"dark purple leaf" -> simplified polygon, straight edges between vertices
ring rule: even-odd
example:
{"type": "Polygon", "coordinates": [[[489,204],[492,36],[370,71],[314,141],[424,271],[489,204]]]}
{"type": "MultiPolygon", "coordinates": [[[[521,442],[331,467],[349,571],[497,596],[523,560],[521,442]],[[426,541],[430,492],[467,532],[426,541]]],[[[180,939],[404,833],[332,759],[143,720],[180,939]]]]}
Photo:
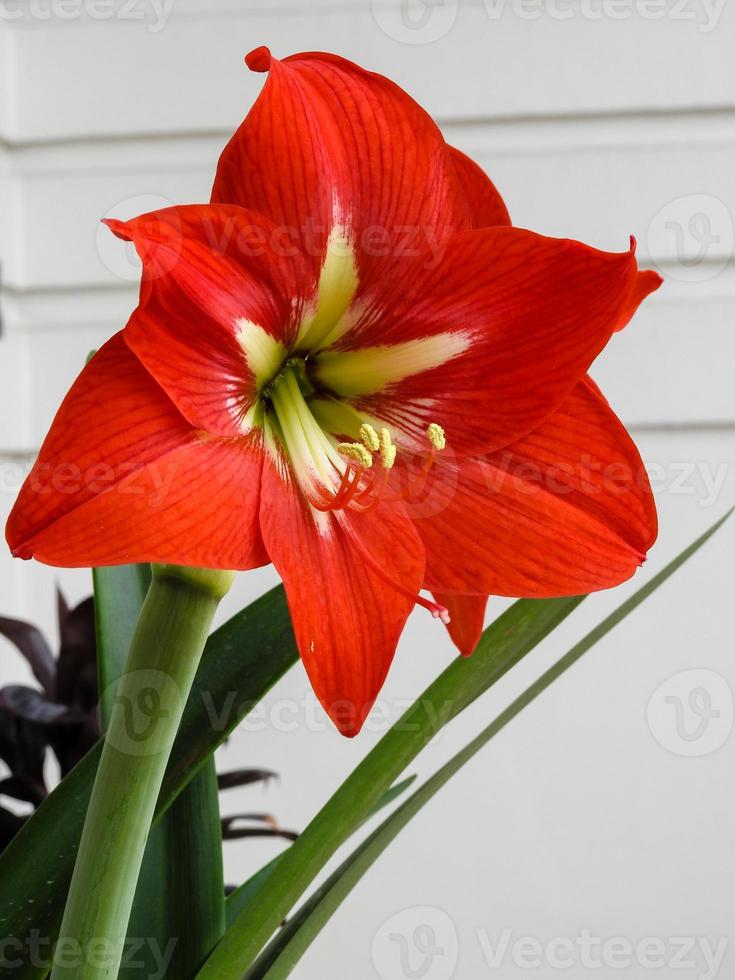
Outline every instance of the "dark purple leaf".
{"type": "Polygon", "coordinates": [[[63,594],[57,582],[56,589],[57,613],[57,619],[60,638],[62,634],[63,625],[69,613],[69,607],[63,594]]]}
{"type": "Polygon", "coordinates": [[[222,834],[223,840],[239,839],[249,837],[277,837],[287,839],[292,841],[297,839],[298,835],[296,832],[282,829],[274,817],[269,814],[251,814],[232,815],[222,818],[222,834]],[[267,827],[237,827],[236,824],[241,821],[253,821],[267,824],[267,827]]]}
{"type": "Polygon", "coordinates": [[[18,815],[0,806],[0,851],[4,850],[18,831],[20,830],[24,823],[26,818],[18,815]]]}
{"type": "Polygon", "coordinates": [[[43,635],[37,627],[25,621],[6,617],[0,617],[0,633],[13,643],[23,655],[29,664],[34,675],[46,692],[51,695],[55,689],[56,669],[56,664],[50,649],[43,635]]]}
{"type": "Polygon", "coordinates": [[[47,730],[49,743],[59,763],[62,778],[82,759],[97,741],[100,735],[97,713],[93,710],[86,717],[82,725],[66,725],[50,726],[47,730]]]}
{"type": "Polygon", "coordinates": [[[44,783],[29,776],[21,775],[12,775],[0,780],[0,794],[38,806],[47,797],[47,791],[44,783]]]}
{"type": "Polygon", "coordinates": [[[43,784],[48,730],[45,726],[41,726],[16,716],[5,708],[0,707],[0,756],[6,764],[12,775],[29,777],[39,784],[43,784]]]}
{"type": "Polygon", "coordinates": [[[68,612],[60,626],[61,644],[58,661],[55,700],[61,703],[78,708],[85,712],[95,707],[98,699],[96,652],[96,635],[93,598],[89,597],[68,612]]]}
{"type": "Polygon", "coordinates": [[[231,840],[249,838],[256,838],[275,837],[291,841],[295,841],[299,836],[296,832],[284,830],[276,830],[268,828],[248,828],[236,829],[229,828],[223,829],[222,836],[223,840],[231,840]]]}
{"type": "Polygon", "coordinates": [[[241,769],[224,772],[218,774],[218,786],[220,790],[224,790],[250,784],[257,782],[261,782],[267,784],[272,781],[278,779],[278,774],[270,770],[260,769],[241,769]]]}
{"type": "Polygon", "coordinates": [[[66,705],[47,700],[43,694],[35,689],[21,685],[10,685],[0,689],[0,705],[18,718],[41,725],[54,725],[65,724],[78,725],[84,721],[84,715],[77,710],[66,705]]]}

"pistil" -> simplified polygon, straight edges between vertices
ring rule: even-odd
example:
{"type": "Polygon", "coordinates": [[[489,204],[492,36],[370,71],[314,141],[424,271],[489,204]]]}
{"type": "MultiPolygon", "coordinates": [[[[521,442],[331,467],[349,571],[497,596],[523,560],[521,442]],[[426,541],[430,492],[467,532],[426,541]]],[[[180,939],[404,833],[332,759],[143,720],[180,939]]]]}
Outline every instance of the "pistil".
{"type": "Polygon", "coordinates": [[[281,431],[285,447],[297,477],[304,488],[312,493],[323,488],[333,491],[344,470],[345,466],[335,447],[313,417],[299,385],[294,367],[288,364],[267,392],[281,431]]]}

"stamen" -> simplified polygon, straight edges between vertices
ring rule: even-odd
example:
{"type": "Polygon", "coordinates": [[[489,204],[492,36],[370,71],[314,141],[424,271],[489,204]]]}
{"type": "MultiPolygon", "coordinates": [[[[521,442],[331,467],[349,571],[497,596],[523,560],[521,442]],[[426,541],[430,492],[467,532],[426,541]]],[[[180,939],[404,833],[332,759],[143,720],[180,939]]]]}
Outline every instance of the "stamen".
{"type": "MultiPolygon", "coordinates": [[[[376,428],[355,412],[348,425],[333,424],[313,412],[321,402],[312,400],[303,387],[303,362],[292,359],[264,392],[263,411],[274,413],[273,427],[289,458],[305,496],[316,511],[337,512],[350,508],[361,513],[371,510],[379,504],[403,501],[413,503],[430,491],[428,476],[437,452],[446,447],[443,427],[432,422],[425,431],[430,447],[416,459],[409,458],[408,463],[424,463],[415,475],[407,468],[401,471],[402,480],[391,495],[390,488],[397,452],[388,427],[376,428]],[[358,432],[360,441],[336,444],[329,431],[358,432]],[[374,466],[374,454],[379,457],[380,465],[374,466]]],[[[420,597],[411,597],[441,619],[445,614],[443,608],[420,597]]]]}
{"type": "Polygon", "coordinates": [[[354,496],[351,501],[355,509],[362,513],[368,512],[375,508],[378,504],[388,499],[385,494],[387,488],[390,475],[390,470],[385,468],[381,470],[381,475],[372,479],[366,488],[354,496]]]}
{"type": "Polygon", "coordinates": [[[361,443],[342,443],[337,446],[338,453],[345,458],[356,461],[362,467],[366,469],[372,467],[372,456],[368,449],[361,443]]]}
{"type": "Polygon", "coordinates": [[[355,495],[364,471],[363,467],[354,468],[351,462],[343,473],[339,487],[333,495],[321,493],[316,497],[312,495],[307,495],[307,499],[314,508],[323,512],[335,511],[347,506],[355,495]]]}
{"type": "Polygon", "coordinates": [[[367,565],[376,575],[382,581],[398,592],[429,611],[433,617],[439,619],[446,625],[450,624],[451,618],[447,608],[405,588],[401,583],[394,580],[388,575],[367,549],[360,538],[351,527],[348,522],[340,522],[342,527],[367,565]]]}
{"type": "Polygon", "coordinates": [[[379,439],[379,448],[382,463],[385,469],[391,469],[395,462],[397,449],[392,442],[390,432],[386,427],[381,429],[379,439]]]}
{"type": "Polygon", "coordinates": [[[443,450],[446,446],[445,430],[436,423],[431,423],[426,430],[427,437],[434,450],[439,451],[443,450]]]}
{"type": "Polygon", "coordinates": [[[377,433],[374,427],[368,423],[363,423],[360,428],[360,436],[366,448],[372,452],[377,452],[380,448],[380,441],[377,433]]]}

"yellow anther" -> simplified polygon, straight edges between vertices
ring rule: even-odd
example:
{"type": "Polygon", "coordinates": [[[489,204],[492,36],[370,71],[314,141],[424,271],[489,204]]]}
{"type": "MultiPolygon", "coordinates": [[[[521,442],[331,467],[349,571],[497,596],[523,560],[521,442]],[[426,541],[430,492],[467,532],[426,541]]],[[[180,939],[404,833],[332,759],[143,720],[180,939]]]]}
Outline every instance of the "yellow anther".
{"type": "Polygon", "coordinates": [[[357,462],[362,468],[368,468],[372,466],[373,459],[372,455],[366,447],[361,443],[342,443],[337,446],[338,453],[348,459],[357,462]]]}
{"type": "Polygon", "coordinates": [[[381,460],[385,469],[391,469],[395,462],[397,450],[395,445],[391,444],[385,448],[385,451],[381,453],[381,460]]]}
{"type": "Polygon", "coordinates": [[[426,430],[426,434],[429,441],[434,450],[439,451],[443,450],[446,445],[446,441],[444,429],[436,423],[431,423],[426,430]]]}
{"type": "Polygon", "coordinates": [[[360,428],[360,438],[367,449],[372,452],[378,451],[380,447],[380,441],[377,433],[374,427],[368,423],[364,423],[360,428]]]}
{"type": "Polygon", "coordinates": [[[389,430],[383,427],[380,432],[379,441],[379,449],[382,463],[385,469],[390,469],[394,464],[396,457],[396,448],[393,444],[389,430]]]}

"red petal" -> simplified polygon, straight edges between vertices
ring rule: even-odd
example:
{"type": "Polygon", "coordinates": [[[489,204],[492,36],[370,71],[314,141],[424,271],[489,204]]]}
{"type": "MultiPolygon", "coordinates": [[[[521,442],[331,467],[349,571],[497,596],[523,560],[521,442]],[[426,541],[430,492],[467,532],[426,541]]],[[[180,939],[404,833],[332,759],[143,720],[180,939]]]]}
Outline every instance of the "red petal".
{"type": "Polygon", "coordinates": [[[450,232],[468,226],[467,209],[444,140],[428,114],[397,85],[342,58],[326,53],[302,53],[280,61],[271,58],[267,48],[258,48],[246,61],[256,71],[269,70],[268,80],[258,100],[221,155],[211,200],[259,210],[290,231],[319,269],[327,236],[334,223],[346,226],[358,251],[361,286],[373,281],[384,267],[392,268],[399,252],[443,241],[450,232]]]}
{"type": "Polygon", "coordinates": [[[468,656],[473,653],[482,635],[488,596],[434,593],[436,601],[447,608],[451,618],[447,628],[453,642],[463,656],[468,656]]]}
{"type": "Polygon", "coordinates": [[[220,568],[248,568],[267,562],[257,524],[261,457],[243,440],[204,440],[189,425],[117,334],[93,357],[64,400],[10,516],[5,535],[15,555],[61,566],[90,566],[145,561],[156,561],[220,568]]]}
{"type": "Polygon", "coordinates": [[[395,283],[393,290],[336,345],[342,350],[393,344],[440,334],[461,340],[465,348],[442,365],[410,376],[358,401],[365,410],[420,439],[430,421],[444,426],[449,444],[459,453],[485,452],[508,444],[533,428],[556,409],[584,375],[615,329],[637,270],[633,253],[609,254],[572,241],[551,239],[517,228],[499,227],[461,233],[451,240],[436,268],[417,267],[413,276],[395,283]]]}
{"type": "MultiPolygon", "coordinates": [[[[456,171],[468,203],[473,228],[478,228],[512,224],[506,205],[494,184],[481,168],[470,157],[453,147],[449,147],[456,171]]],[[[660,286],[664,279],[652,269],[639,272],[615,330],[621,330],[630,320],[643,300],[660,286]]]]}
{"type": "Polygon", "coordinates": [[[357,734],[377,696],[390,666],[403,626],[414,602],[390,587],[367,564],[359,552],[364,546],[387,575],[411,592],[421,588],[424,562],[423,547],[409,520],[383,504],[364,514],[347,513],[318,515],[317,520],[284,465],[267,461],[264,466],[261,511],[261,529],[270,558],[284,581],[299,650],[316,695],[340,731],[349,737],[357,734]]]}
{"type": "Polygon", "coordinates": [[[436,464],[435,493],[443,493],[446,506],[431,517],[414,519],[427,550],[426,586],[432,590],[540,597],[579,594],[613,586],[629,578],[657,536],[655,507],[647,477],[635,445],[604,400],[586,382],[578,386],[562,408],[536,430],[505,450],[453,466],[436,464]]]}
{"type": "Polygon", "coordinates": [[[625,305],[621,313],[616,327],[617,331],[622,330],[630,321],[641,303],[645,298],[658,289],[664,280],[658,273],[652,270],[645,270],[639,272],[634,282],[625,305]]]}
{"type": "Polygon", "coordinates": [[[511,220],[505,204],[496,187],[481,167],[465,154],[453,147],[449,147],[455,169],[469,207],[472,228],[478,228],[511,225],[511,220]]]}
{"type": "Polygon", "coordinates": [[[238,336],[246,320],[257,325],[267,335],[288,345],[293,338],[301,312],[300,302],[315,286],[299,255],[266,218],[239,208],[204,205],[168,208],[124,222],[107,222],[117,236],[133,241],[144,263],[140,305],[124,332],[128,344],[192,424],[218,435],[242,435],[242,418],[253,399],[256,383],[238,336]]]}

